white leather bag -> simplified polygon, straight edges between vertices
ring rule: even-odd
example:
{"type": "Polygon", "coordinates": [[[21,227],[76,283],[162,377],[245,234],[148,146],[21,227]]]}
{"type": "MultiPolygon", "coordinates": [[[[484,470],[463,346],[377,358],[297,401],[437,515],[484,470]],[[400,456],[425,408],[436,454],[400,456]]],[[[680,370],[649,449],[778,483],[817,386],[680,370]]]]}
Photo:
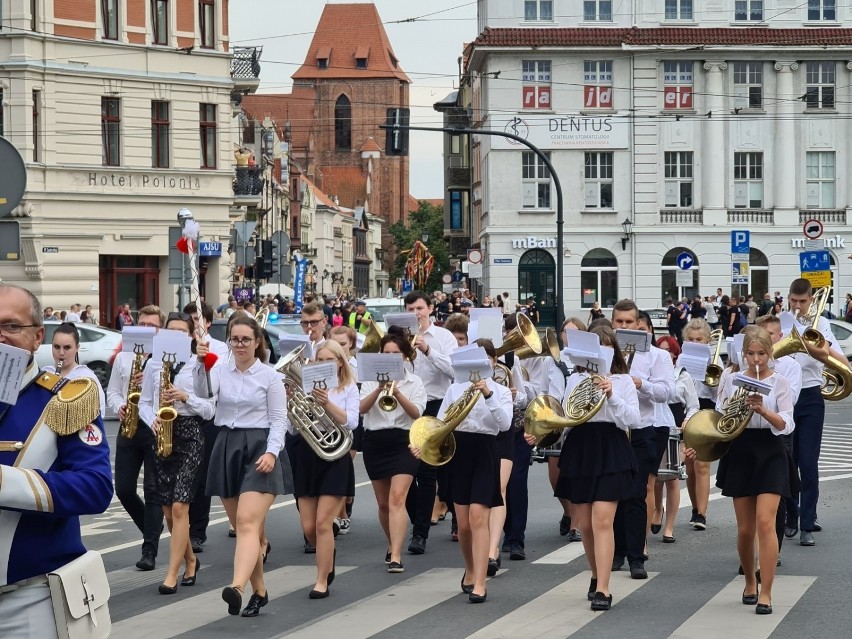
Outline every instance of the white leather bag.
{"type": "Polygon", "coordinates": [[[58,639],[104,639],[110,636],[111,626],[108,603],[110,588],[102,558],[98,552],[89,551],[77,559],[47,575],[55,617],[58,639]]]}

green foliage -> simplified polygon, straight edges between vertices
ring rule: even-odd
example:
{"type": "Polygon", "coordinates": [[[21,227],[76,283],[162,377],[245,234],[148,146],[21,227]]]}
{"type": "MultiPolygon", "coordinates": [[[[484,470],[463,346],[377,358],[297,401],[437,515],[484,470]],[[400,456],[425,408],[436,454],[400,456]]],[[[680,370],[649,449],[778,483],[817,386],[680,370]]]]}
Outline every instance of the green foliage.
{"type": "Polygon", "coordinates": [[[443,208],[421,200],[417,211],[409,213],[406,223],[396,222],[388,228],[393,239],[397,255],[390,273],[391,281],[404,277],[405,267],[408,254],[399,254],[399,251],[411,250],[417,240],[422,240],[422,233],[428,233],[429,239],[425,244],[435,259],[435,265],[425,287],[426,291],[441,290],[441,275],[450,271],[449,253],[447,244],[443,237],[444,229],[443,208]]]}

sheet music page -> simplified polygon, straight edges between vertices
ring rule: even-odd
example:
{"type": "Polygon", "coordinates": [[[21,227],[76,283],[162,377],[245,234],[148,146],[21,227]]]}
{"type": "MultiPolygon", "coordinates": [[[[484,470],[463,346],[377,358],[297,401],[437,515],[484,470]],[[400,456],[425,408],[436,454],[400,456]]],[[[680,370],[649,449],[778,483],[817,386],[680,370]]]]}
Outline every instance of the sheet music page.
{"type": "Polygon", "coordinates": [[[282,356],[286,355],[295,349],[304,345],[305,347],[301,354],[301,358],[306,359],[312,359],[314,356],[314,348],[309,336],[304,334],[300,335],[296,334],[282,334],[279,339],[279,351],[282,356]]]}
{"type": "Polygon", "coordinates": [[[16,404],[30,358],[30,352],[7,344],[0,344],[0,401],[10,405],[16,404]]]}
{"type": "Polygon", "coordinates": [[[357,363],[357,377],[359,382],[376,381],[382,383],[388,381],[399,381],[405,378],[404,358],[401,353],[358,353],[356,357],[357,363]]]}
{"type": "Polygon", "coordinates": [[[411,312],[405,312],[401,313],[389,313],[385,314],[384,319],[386,326],[398,326],[408,330],[412,336],[418,334],[419,325],[415,313],[411,312]]]}
{"type": "Polygon", "coordinates": [[[191,346],[192,340],[188,335],[180,331],[164,329],[161,329],[156,335],[153,341],[153,346],[152,357],[154,361],[161,362],[163,358],[164,354],[174,355],[175,359],[172,363],[173,367],[181,363],[187,364],[192,358],[191,346]]]}
{"type": "Polygon", "coordinates": [[[625,329],[616,329],[615,332],[620,349],[624,352],[633,349],[637,352],[646,352],[650,351],[652,337],[650,333],[641,330],[625,329]]]}
{"type": "Polygon", "coordinates": [[[325,361],[304,364],[301,371],[302,383],[302,388],[305,393],[309,394],[316,388],[326,390],[331,390],[337,387],[339,384],[337,372],[337,363],[334,361],[325,361]]]}
{"type": "Polygon", "coordinates": [[[733,385],[739,387],[744,387],[750,391],[757,392],[763,395],[768,395],[771,391],[773,387],[772,385],[767,383],[745,375],[742,373],[736,373],[733,380],[733,385]]]}
{"type": "Polygon", "coordinates": [[[142,345],[144,354],[149,354],[153,353],[153,341],[157,330],[152,327],[127,326],[122,329],[122,352],[134,352],[134,347],[138,344],[142,345]]]}

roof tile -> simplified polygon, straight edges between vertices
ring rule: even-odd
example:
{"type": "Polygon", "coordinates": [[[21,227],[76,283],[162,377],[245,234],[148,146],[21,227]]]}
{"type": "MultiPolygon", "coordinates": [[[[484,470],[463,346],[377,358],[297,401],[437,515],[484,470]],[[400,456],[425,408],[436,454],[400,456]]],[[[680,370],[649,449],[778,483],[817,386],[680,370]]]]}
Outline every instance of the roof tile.
{"type": "Polygon", "coordinates": [[[363,206],[366,199],[366,186],[367,180],[360,166],[323,166],[322,171],[322,178],[321,182],[323,191],[330,196],[337,196],[339,205],[353,209],[358,206],[363,206]]]}

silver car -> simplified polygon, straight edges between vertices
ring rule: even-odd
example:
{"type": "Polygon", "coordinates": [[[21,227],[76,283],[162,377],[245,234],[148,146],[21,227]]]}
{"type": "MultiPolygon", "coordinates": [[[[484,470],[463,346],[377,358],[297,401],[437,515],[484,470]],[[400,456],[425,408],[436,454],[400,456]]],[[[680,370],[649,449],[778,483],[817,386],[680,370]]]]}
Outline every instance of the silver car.
{"type": "MultiPolygon", "coordinates": [[[[121,333],[112,329],[89,324],[75,324],[80,336],[80,343],[79,358],[80,364],[86,365],[95,373],[104,389],[107,387],[113,362],[117,353],[121,351],[121,333]]],[[[52,354],[52,340],[55,330],[62,322],[49,320],[44,322],[45,332],[44,342],[36,352],[36,362],[39,367],[53,366],[54,362],[52,354]]]]}

